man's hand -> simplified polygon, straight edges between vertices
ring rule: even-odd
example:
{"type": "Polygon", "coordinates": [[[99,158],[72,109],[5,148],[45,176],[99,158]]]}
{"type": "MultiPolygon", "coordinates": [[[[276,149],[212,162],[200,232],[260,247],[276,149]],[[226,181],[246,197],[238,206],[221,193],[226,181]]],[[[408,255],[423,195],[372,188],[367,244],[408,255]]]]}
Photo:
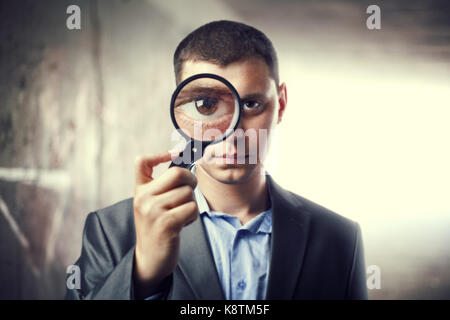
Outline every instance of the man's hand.
{"type": "Polygon", "coordinates": [[[198,211],[193,192],[197,182],[195,177],[189,170],[175,166],[169,169],[157,179],[152,178],[153,168],[157,165],[172,160],[169,151],[145,157],[138,158],[135,163],[135,180],[134,213],[136,236],[135,265],[135,280],[137,296],[144,297],[154,294],[163,280],[173,272],[178,262],[180,242],[179,235],[182,228],[196,220],[198,216],[198,211]]]}

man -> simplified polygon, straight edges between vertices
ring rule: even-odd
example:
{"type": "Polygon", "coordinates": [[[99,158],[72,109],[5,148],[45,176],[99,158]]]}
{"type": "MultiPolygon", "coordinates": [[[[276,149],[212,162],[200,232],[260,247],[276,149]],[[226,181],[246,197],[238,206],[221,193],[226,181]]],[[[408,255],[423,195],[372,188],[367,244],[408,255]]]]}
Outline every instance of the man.
{"type": "MultiPolygon", "coordinates": [[[[79,299],[367,299],[363,246],[359,225],[278,186],[269,175],[262,174],[264,155],[257,157],[256,163],[237,163],[236,141],[243,138],[247,144],[262,144],[264,150],[264,141],[250,141],[247,136],[233,134],[224,141],[207,147],[204,157],[197,162],[192,170],[173,166],[155,180],[152,176],[153,166],[172,160],[172,156],[168,151],[140,158],[135,163],[135,197],[90,214],[86,219],[81,256],[76,263],[81,269],[81,288],[67,291],[66,298],[79,299]]],[[[266,130],[270,142],[271,131],[281,122],[287,104],[286,85],[279,83],[277,57],[270,40],[261,32],[244,24],[228,21],[217,21],[205,25],[192,32],[179,44],[174,55],[175,76],[178,83],[195,74],[214,73],[226,79],[237,89],[242,101],[242,116],[238,127],[243,130],[266,130]]]]}

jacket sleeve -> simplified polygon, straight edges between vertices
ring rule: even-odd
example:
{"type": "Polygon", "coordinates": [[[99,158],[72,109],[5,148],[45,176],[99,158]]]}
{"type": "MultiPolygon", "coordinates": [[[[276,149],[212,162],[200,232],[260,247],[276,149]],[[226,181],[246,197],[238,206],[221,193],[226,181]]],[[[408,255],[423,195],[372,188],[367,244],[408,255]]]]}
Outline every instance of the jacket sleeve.
{"type": "Polygon", "coordinates": [[[65,299],[73,299],[77,300],[84,299],[134,299],[133,288],[133,269],[135,245],[131,248],[121,257],[120,261],[115,261],[111,253],[110,247],[99,218],[96,212],[88,214],[83,233],[82,246],[81,255],[75,264],[80,268],[80,275],[81,279],[79,289],[69,289],[67,285],[65,299]]]}
{"type": "Polygon", "coordinates": [[[366,279],[365,257],[364,252],[363,241],[359,224],[355,222],[355,236],[353,252],[353,260],[348,282],[347,289],[346,299],[361,300],[367,300],[368,298],[366,279]]]}

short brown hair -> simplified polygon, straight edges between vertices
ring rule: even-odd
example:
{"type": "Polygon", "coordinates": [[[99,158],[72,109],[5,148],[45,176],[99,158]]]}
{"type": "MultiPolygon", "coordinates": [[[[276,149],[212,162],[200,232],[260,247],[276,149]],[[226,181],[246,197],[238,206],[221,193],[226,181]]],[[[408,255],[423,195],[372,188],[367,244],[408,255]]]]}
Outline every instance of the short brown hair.
{"type": "Polygon", "coordinates": [[[231,63],[244,60],[256,56],[262,58],[268,66],[270,73],[278,87],[279,81],[278,61],[275,50],[271,42],[264,33],[248,25],[232,21],[222,20],[208,23],[196,29],[189,34],[180,42],[175,51],[173,60],[175,75],[177,83],[181,81],[179,78],[184,61],[189,60],[200,60],[212,62],[221,66],[225,66],[231,63]]]}

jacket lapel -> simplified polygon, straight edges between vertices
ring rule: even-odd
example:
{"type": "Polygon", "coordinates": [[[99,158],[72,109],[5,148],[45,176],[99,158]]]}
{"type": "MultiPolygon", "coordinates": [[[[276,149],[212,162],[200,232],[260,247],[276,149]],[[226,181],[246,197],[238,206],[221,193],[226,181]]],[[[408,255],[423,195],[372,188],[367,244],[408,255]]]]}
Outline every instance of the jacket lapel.
{"type": "MultiPolygon", "coordinates": [[[[310,214],[303,210],[301,201],[275,183],[271,177],[267,175],[268,188],[272,207],[272,226],[271,257],[267,293],[267,299],[292,299],[300,273],[306,249],[310,219],[310,214]]],[[[179,267],[189,285],[192,289],[196,299],[224,300],[224,296],[221,286],[211,250],[200,216],[196,221],[182,230],[180,237],[180,248],[179,267]]]]}
{"type": "Polygon", "coordinates": [[[292,299],[298,282],[307,244],[310,219],[310,214],[302,209],[302,204],[299,199],[283,189],[275,183],[271,177],[267,175],[268,186],[272,207],[272,229],[271,256],[267,294],[267,299],[292,299]]]}
{"type": "Polygon", "coordinates": [[[188,226],[184,227],[180,235],[180,247],[179,266],[186,280],[194,292],[196,299],[224,300],[224,296],[219,279],[213,258],[212,251],[209,244],[203,224],[200,217],[188,226]]]}

